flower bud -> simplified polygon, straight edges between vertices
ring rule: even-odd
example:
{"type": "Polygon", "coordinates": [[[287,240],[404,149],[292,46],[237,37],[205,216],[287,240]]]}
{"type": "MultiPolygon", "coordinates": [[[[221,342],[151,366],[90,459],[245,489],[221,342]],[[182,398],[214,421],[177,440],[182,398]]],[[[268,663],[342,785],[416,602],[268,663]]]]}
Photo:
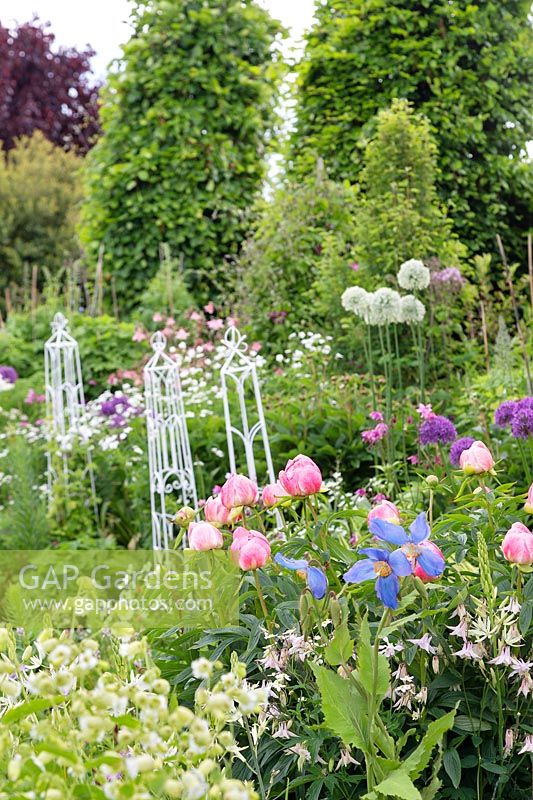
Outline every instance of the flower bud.
{"type": "Polygon", "coordinates": [[[432,488],[436,487],[439,483],[439,478],[435,475],[430,475],[426,477],[426,484],[432,488]]]}
{"type": "Polygon", "coordinates": [[[524,507],[524,511],[528,514],[533,514],[533,482],[529,488],[526,500],[524,507]]]}
{"type": "Polygon", "coordinates": [[[279,483],[285,492],[292,497],[305,497],[316,493],[320,491],[322,484],[322,477],[320,469],[312,459],[304,455],[300,454],[294,459],[289,460],[284,470],[279,473],[279,483]]]}
{"type": "Polygon", "coordinates": [[[219,497],[223,505],[230,510],[242,506],[254,506],[258,501],[259,495],[257,485],[249,478],[245,476],[237,474],[233,474],[227,480],[221,489],[219,497]]]}
{"type": "Polygon", "coordinates": [[[501,549],[505,558],[511,563],[519,565],[531,565],[533,562],[533,534],[526,526],[519,522],[515,522],[507,532],[501,544],[501,549]]]}
{"type": "Polygon", "coordinates": [[[223,537],[221,532],[213,525],[207,522],[191,523],[188,530],[188,544],[191,549],[199,551],[205,551],[222,548],[223,543],[223,537]]]}
{"type": "Polygon", "coordinates": [[[173,522],[180,527],[186,527],[194,520],[195,516],[195,510],[188,506],[184,506],[176,512],[173,522]]]}
{"type": "Polygon", "coordinates": [[[494,467],[495,463],[492,455],[490,451],[482,441],[474,441],[472,445],[461,453],[459,461],[461,468],[466,475],[481,474],[491,471],[494,467]]]}
{"type": "Polygon", "coordinates": [[[400,513],[396,505],[391,502],[386,500],[382,500],[371,509],[367,517],[367,522],[369,523],[374,519],[381,519],[392,524],[400,525],[400,513]]]}

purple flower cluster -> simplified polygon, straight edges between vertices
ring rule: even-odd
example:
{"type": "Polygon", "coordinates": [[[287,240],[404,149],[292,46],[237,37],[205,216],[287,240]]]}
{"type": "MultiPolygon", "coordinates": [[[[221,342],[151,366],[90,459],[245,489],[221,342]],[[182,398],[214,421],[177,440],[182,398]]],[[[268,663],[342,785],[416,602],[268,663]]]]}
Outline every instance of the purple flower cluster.
{"type": "Polygon", "coordinates": [[[16,371],[13,367],[9,366],[2,365],[0,368],[0,378],[9,383],[14,384],[18,380],[18,375],[16,371]]]}
{"type": "Polygon", "coordinates": [[[109,424],[111,428],[119,428],[126,425],[126,416],[128,416],[128,412],[133,411],[131,407],[129,399],[124,395],[116,394],[110,399],[102,402],[100,408],[100,413],[109,418],[109,424]]]}
{"type": "Polygon", "coordinates": [[[520,400],[514,401],[504,401],[498,408],[495,413],[495,423],[500,427],[511,427],[511,431],[514,438],[525,439],[533,435],[533,397],[529,396],[520,400]]]}
{"type": "Polygon", "coordinates": [[[450,288],[458,290],[465,284],[465,280],[461,273],[457,267],[449,267],[432,273],[431,280],[432,284],[436,286],[441,286],[445,285],[448,290],[450,288]]]}
{"type": "Polygon", "coordinates": [[[453,442],[457,438],[457,434],[454,424],[447,418],[440,415],[432,415],[424,420],[419,430],[419,441],[421,445],[435,444],[439,443],[446,444],[453,442]]]}
{"type": "Polygon", "coordinates": [[[462,452],[470,447],[474,442],[474,438],[470,437],[463,437],[456,440],[451,446],[449,456],[451,464],[456,468],[460,466],[460,457],[462,452]]]}

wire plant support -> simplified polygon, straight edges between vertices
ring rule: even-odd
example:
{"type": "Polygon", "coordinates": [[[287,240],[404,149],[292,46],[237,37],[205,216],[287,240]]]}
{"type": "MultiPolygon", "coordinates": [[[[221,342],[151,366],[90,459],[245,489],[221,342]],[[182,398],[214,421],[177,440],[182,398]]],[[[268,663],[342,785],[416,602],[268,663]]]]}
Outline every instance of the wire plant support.
{"type": "Polygon", "coordinates": [[[261,437],[266,464],[268,483],[275,483],[275,477],[261,396],[256,360],[248,354],[248,347],[245,336],[240,333],[236,327],[232,326],[227,329],[224,338],[224,344],[227,350],[227,356],[221,368],[221,388],[228,449],[230,473],[238,472],[236,453],[239,448],[244,451],[246,474],[257,483],[257,472],[254,451],[256,437],[261,437]],[[246,397],[247,385],[251,385],[255,407],[254,422],[250,422],[246,397]],[[232,394],[237,396],[239,410],[240,422],[234,425],[231,417],[230,398],[232,394]]]}
{"type": "MultiPolygon", "coordinates": [[[[179,495],[179,501],[183,505],[197,506],[197,493],[180,380],[178,363],[166,353],[167,339],[159,330],[151,338],[153,355],[144,367],[144,379],[151,503],[152,538],[154,550],[167,549],[171,546],[173,538],[173,518],[176,504],[175,492],[179,495]],[[167,509],[171,501],[172,506],[170,515],[167,509]]],[[[182,543],[186,546],[185,536],[182,543]]]]}
{"type": "MultiPolygon", "coordinates": [[[[44,345],[45,377],[45,390],[47,417],[50,428],[48,436],[47,463],[48,498],[50,503],[53,496],[53,485],[59,478],[58,469],[62,471],[63,480],[68,490],[69,476],[69,450],[72,445],[71,439],[74,435],[84,439],[85,402],[81,364],[78,343],[68,330],[69,322],[62,313],[56,313],[51,324],[52,334],[44,345]],[[58,467],[52,451],[59,444],[60,462],[58,467]]],[[[89,478],[91,494],[90,501],[98,525],[98,514],[94,474],[90,447],[86,454],[87,465],[83,474],[89,478]]]]}

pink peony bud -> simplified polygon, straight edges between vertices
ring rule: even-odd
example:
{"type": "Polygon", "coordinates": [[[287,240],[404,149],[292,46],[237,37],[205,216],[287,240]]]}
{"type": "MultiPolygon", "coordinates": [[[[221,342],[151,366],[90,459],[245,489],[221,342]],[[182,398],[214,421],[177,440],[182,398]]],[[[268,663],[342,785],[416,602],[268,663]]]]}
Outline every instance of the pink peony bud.
{"type": "Polygon", "coordinates": [[[277,504],[282,499],[287,497],[287,492],[279,482],[278,482],[264,486],[262,493],[262,499],[265,507],[269,508],[277,504]]]}
{"type": "Polygon", "coordinates": [[[381,502],[373,507],[368,514],[367,519],[368,523],[375,518],[384,520],[392,524],[400,525],[400,513],[397,507],[391,502],[383,499],[381,502]]]}
{"type": "Polygon", "coordinates": [[[227,480],[220,492],[220,498],[223,505],[228,509],[245,506],[253,506],[258,502],[259,494],[257,485],[247,477],[239,474],[233,474],[227,480]]]}
{"type": "Polygon", "coordinates": [[[173,521],[178,526],[183,528],[188,527],[195,517],[196,513],[194,509],[188,506],[184,506],[177,511],[173,521]]]}
{"type": "Polygon", "coordinates": [[[249,530],[243,527],[237,527],[233,534],[233,542],[230,549],[239,566],[243,570],[255,570],[263,566],[267,562],[270,557],[271,551],[270,545],[266,537],[260,532],[253,530],[249,530]]]}
{"type": "Polygon", "coordinates": [[[533,514],[533,482],[529,488],[525,504],[524,509],[527,514],[533,514]]]}
{"type": "Polygon", "coordinates": [[[505,558],[511,563],[521,565],[531,565],[533,562],[533,534],[526,526],[519,522],[515,522],[507,532],[501,544],[501,549],[505,558]]]}
{"type": "Polygon", "coordinates": [[[482,441],[474,441],[472,445],[461,453],[459,460],[460,467],[466,475],[479,474],[486,473],[493,469],[495,463],[492,455],[490,451],[482,441]]]}
{"type": "Polygon", "coordinates": [[[300,454],[294,459],[289,460],[284,470],[279,473],[279,482],[288,495],[295,497],[305,497],[319,492],[322,484],[322,476],[319,468],[312,459],[304,455],[300,454]]]}
{"type": "MultiPolygon", "coordinates": [[[[417,562],[413,573],[425,583],[434,581],[438,580],[441,576],[430,576],[422,569],[417,562]]],[[[424,541],[419,547],[424,547],[429,549],[439,556],[444,560],[443,554],[439,547],[431,541],[424,541]]]]}
{"type": "Polygon", "coordinates": [[[203,510],[206,521],[218,527],[230,524],[233,521],[232,516],[232,511],[227,508],[222,502],[219,495],[207,499],[203,510]]]}
{"type": "Polygon", "coordinates": [[[191,523],[188,530],[188,542],[190,549],[200,551],[205,551],[222,548],[223,543],[223,537],[220,531],[210,523],[206,522],[191,523]]]}

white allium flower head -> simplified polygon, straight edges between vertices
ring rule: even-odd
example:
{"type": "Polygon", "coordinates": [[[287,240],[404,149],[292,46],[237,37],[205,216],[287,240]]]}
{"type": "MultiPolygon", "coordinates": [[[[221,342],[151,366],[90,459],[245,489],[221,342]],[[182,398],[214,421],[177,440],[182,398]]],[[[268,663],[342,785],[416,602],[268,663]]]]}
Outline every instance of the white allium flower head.
{"type": "Polygon", "coordinates": [[[397,276],[400,287],[407,290],[422,290],[427,288],[430,283],[430,270],[425,266],[421,260],[411,259],[401,265],[397,276]]]}
{"type": "Polygon", "coordinates": [[[347,311],[351,311],[359,317],[366,318],[369,304],[369,293],[361,287],[355,286],[347,288],[342,295],[341,300],[342,305],[347,311]]]}
{"type": "Polygon", "coordinates": [[[418,300],[414,295],[409,294],[401,297],[401,322],[408,323],[421,323],[423,320],[425,315],[426,309],[423,303],[418,300]]]}
{"type": "Polygon", "coordinates": [[[386,325],[396,323],[401,321],[401,298],[398,292],[387,287],[382,287],[370,295],[370,305],[368,315],[368,323],[372,325],[386,325]]]}

